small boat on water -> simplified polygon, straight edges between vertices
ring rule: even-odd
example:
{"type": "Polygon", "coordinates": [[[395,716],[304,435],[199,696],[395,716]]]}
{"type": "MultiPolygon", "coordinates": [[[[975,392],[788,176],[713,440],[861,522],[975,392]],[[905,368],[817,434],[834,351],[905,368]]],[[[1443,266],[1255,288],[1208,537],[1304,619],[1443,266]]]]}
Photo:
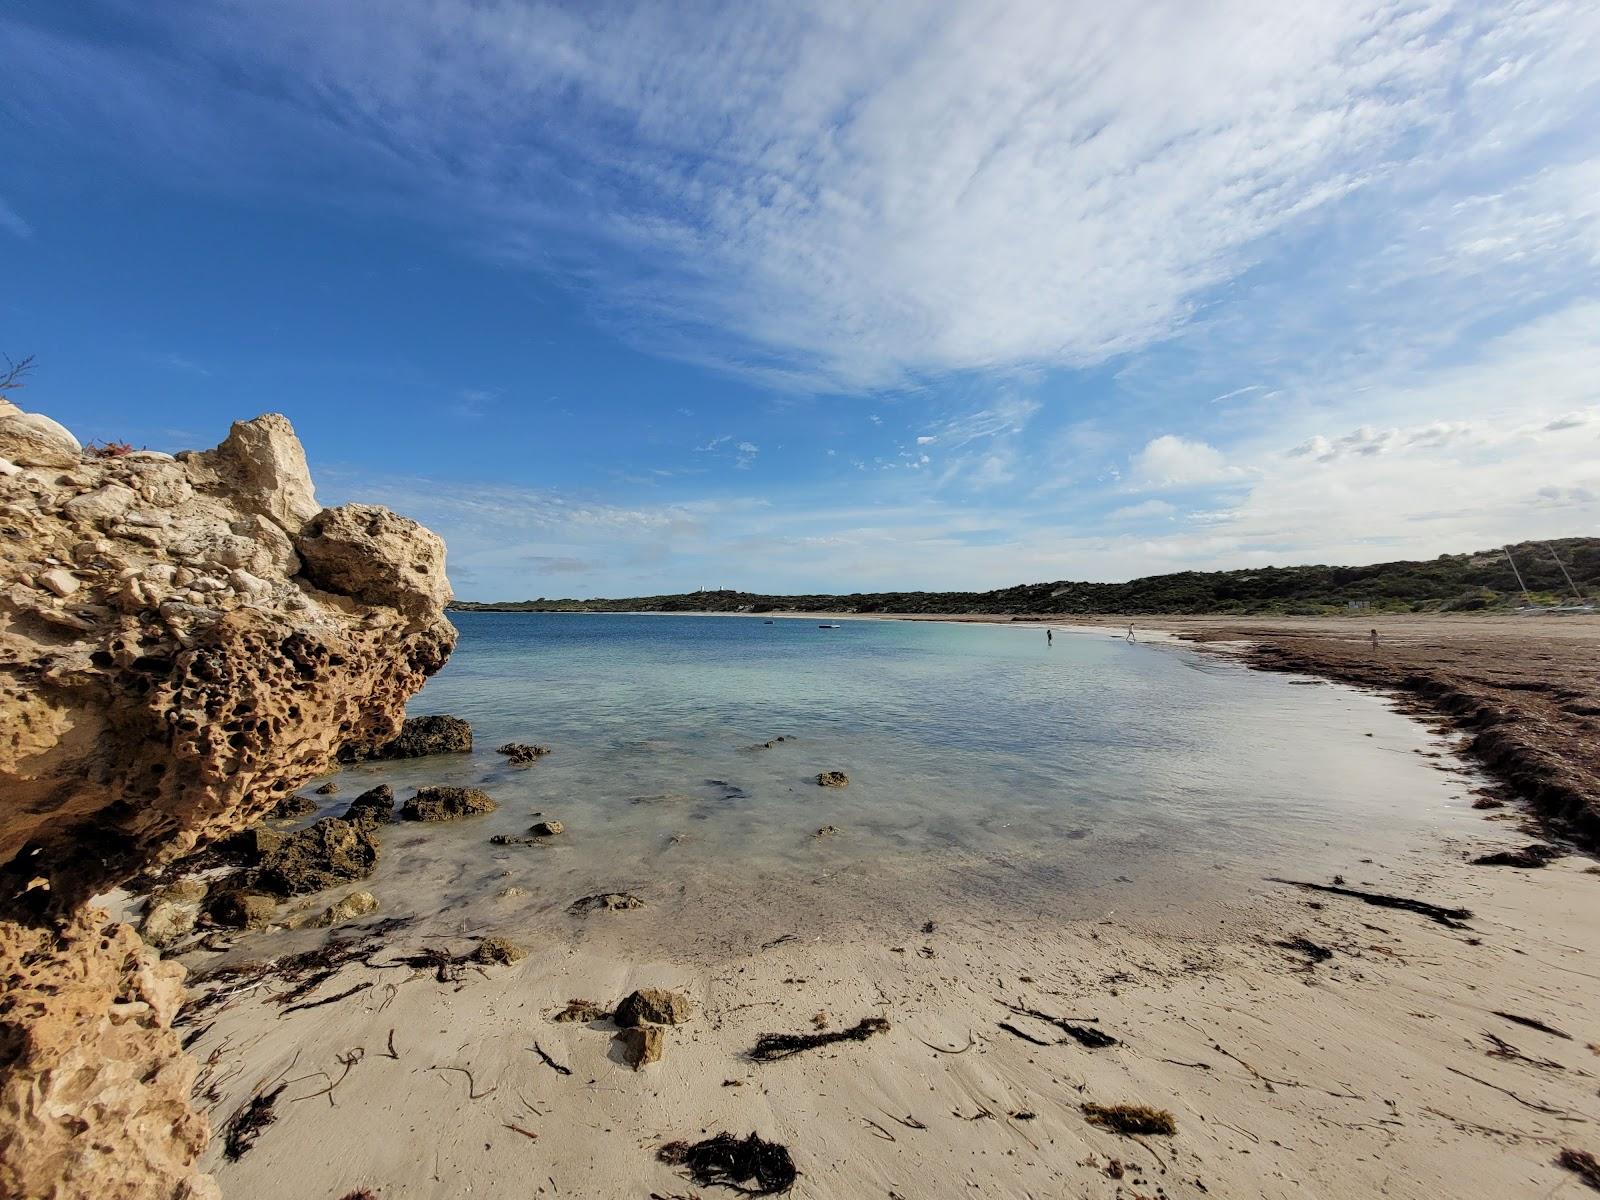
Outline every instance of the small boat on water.
{"type": "Polygon", "coordinates": [[[763,624],[770,625],[775,624],[775,621],[771,620],[764,620],[763,624]]]}
{"type": "Polygon", "coordinates": [[[836,629],[841,627],[836,624],[828,624],[824,623],[818,625],[818,629],[836,629]]]}

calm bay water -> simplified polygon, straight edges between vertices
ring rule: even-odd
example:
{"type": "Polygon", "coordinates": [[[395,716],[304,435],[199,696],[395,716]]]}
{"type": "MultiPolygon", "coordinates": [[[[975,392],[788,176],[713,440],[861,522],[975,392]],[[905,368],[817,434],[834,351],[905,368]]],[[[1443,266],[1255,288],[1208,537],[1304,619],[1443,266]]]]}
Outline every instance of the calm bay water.
{"type": "Polygon", "coordinates": [[[799,922],[882,919],[888,925],[934,910],[1092,917],[1106,911],[1181,909],[1203,891],[1223,891],[1277,872],[1346,869],[1357,855],[1401,851],[1466,823],[1465,778],[1436,770],[1431,736],[1372,696],[1261,673],[1184,648],[1127,643],[1106,633],[1058,633],[1051,648],[1042,628],[853,620],[824,631],[815,619],[459,613],[460,645],[449,666],[412,702],[412,713],[453,712],[475,726],[474,754],[347,768],[332,813],[372,782],[390,782],[400,797],[429,782],[484,786],[502,805],[494,815],[448,826],[394,826],[374,886],[388,911],[414,911],[461,930],[571,921],[565,905],[590,891],[631,890],[648,899],[650,915],[628,915],[670,942],[730,944],[799,922]],[[568,832],[543,848],[490,847],[491,833],[522,833],[535,812],[564,821],[568,832]],[[513,768],[492,750],[508,739],[549,744],[555,753],[530,768],[513,768]],[[847,771],[848,789],[818,788],[818,771],[847,771]]]}

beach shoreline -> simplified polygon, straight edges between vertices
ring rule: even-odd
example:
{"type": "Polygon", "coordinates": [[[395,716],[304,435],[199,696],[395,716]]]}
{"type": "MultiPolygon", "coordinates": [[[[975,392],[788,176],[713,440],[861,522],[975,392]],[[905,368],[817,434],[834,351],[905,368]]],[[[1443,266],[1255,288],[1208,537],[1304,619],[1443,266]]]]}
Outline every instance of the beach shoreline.
{"type": "MultiPolygon", "coordinates": [[[[1076,918],[945,904],[920,912],[869,909],[811,928],[790,909],[745,912],[734,922],[702,909],[657,942],[647,930],[677,895],[670,877],[642,881],[643,911],[596,912],[575,921],[514,907],[492,925],[400,929],[289,1006],[271,973],[247,991],[234,977],[199,978],[181,1032],[203,1066],[197,1092],[220,1134],[204,1160],[229,1197],[504,1194],[685,1197],[710,1195],[656,1155],[665,1142],[753,1131],[788,1148],[801,1175],[792,1195],[829,1198],[1083,1195],[1094,1197],[1484,1197],[1545,1193],[1574,1182],[1555,1159],[1562,1148],[1594,1149],[1600,1033],[1587,1004],[1600,929],[1593,917],[1600,867],[1578,852],[1529,871],[1472,860],[1526,843],[1525,817],[1510,806],[1400,842],[1353,849],[1333,873],[1256,879],[1158,915],[1121,911],[1111,895],[1076,918]],[[664,1029],[665,1058],[635,1073],[609,1018],[558,1024],[554,1014],[579,997],[607,1009],[639,987],[671,988],[690,1000],[692,1019],[664,1029]],[[887,1031],[764,1063],[749,1054],[759,1035],[828,1033],[881,1017],[887,1031]],[[525,944],[526,959],[449,971],[395,966],[423,948],[463,959],[491,932],[525,944]],[[1085,1119],[1090,1104],[1144,1104],[1172,1114],[1177,1133],[1122,1136],[1085,1119]],[[228,1132],[257,1099],[279,1087],[273,1123],[237,1162],[228,1158],[228,1132]],[[1087,1046],[1050,1018],[1116,1040],[1087,1046]]],[[[1370,624],[1283,630],[1220,621],[1136,622],[1136,632],[1227,653],[1264,668],[1317,674],[1303,640],[1320,637],[1326,673],[1355,672],[1370,624]]],[[[1394,707],[1430,727],[1436,769],[1488,785],[1459,725],[1414,702],[1403,682],[1415,657],[1441,658],[1433,625],[1379,627],[1393,686],[1336,680],[1396,697],[1394,707]]],[[[844,892],[819,875],[815,903],[849,905],[844,892]]],[[[1492,653],[1496,634],[1481,630],[1455,652],[1492,653]]],[[[1125,617],[1077,628],[1113,636],[1125,617]]]]}

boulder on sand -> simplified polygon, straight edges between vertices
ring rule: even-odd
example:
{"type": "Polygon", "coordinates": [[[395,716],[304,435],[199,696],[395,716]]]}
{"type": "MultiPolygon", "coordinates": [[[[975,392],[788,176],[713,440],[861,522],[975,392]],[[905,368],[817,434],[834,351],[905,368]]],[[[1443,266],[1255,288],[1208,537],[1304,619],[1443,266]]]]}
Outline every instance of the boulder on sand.
{"type": "Polygon", "coordinates": [[[615,1013],[615,1024],[625,1028],[648,1024],[676,1025],[689,1021],[693,1010],[691,1001],[680,993],[658,988],[646,988],[633,991],[618,1006],[615,1013]]]}
{"type": "Polygon", "coordinates": [[[406,718],[399,735],[390,741],[374,747],[347,747],[339,753],[341,759],[347,761],[394,759],[424,757],[436,754],[470,752],[472,748],[472,731],[468,721],[449,715],[440,714],[406,718]]]}
{"type": "Polygon", "coordinates": [[[270,923],[276,911],[277,901],[273,896],[259,892],[237,889],[223,892],[214,897],[208,908],[209,915],[220,924],[240,929],[253,930],[265,928],[270,923]]]}
{"type": "Polygon", "coordinates": [[[283,897],[310,893],[368,877],[374,869],[379,856],[379,845],[372,828],[368,825],[330,817],[284,837],[282,843],[263,860],[256,874],[256,883],[261,890],[283,897]]]}
{"type": "Polygon", "coordinates": [[[648,1064],[659,1061],[663,1057],[665,1042],[665,1031],[660,1025],[643,1025],[621,1030],[616,1036],[621,1044],[625,1061],[636,1071],[648,1064]]]}
{"type": "Polygon", "coordinates": [[[408,820],[436,822],[453,820],[495,811],[497,804],[488,794],[479,789],[448,786],[436,786],[421,789],[406,801],[402,809],[402,816],[408,820]]]}
{"type": "Polygon", "coordinates": [[[328,927],[361,917],[377,910],[379,905],[375,896],[369,891],[357,891],[351,893],[326,909],[309,923],[313,927],[328,927]]]}
{"type": "Polygon", "coordinates": [[[487,936],[480,940],[472,955],[476,962],[506,965],[512,964],[526,957],[528,952],[525,948],[509,939],[498,936],[487,936]]]}

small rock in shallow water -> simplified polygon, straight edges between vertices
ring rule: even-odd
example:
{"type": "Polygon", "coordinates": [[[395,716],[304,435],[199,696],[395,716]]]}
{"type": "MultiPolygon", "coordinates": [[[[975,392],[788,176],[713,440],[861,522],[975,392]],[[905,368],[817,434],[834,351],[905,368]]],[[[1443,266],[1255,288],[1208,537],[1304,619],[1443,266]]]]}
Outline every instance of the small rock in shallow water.
{"type": "Polygon", "coordinates": [[[687,1022],[691,1017],[693,1009],[690,1000],[681,994],[660,988],[646,988],[633,991],[618,1006],[615,1016],[616,1024],[625,1028],[647,1023],[675,1025],[687,1022]]]}
{"type": "Polygon", "coordinates": [[[314,927],[326,927],[352,920],[377,910],[379,906],[377,899],[370,891],[357,891],[351,893],[326,909],[308,924],[314,927]]]}
{"type": "Polygon", "coordinates": [[[621,1043],[625,1060],[636,1071],[648,1064],[659,1061],[663,1056],[665,1044],[665,1031],[660,1025],[645,1025],[621,1030],[616,1036],[621,1043]]]}
{"type": "Polygon", "coordinates": [[[555,836],[564,832],[564,824],[558,820],[541,820],[529,828],[532,834],[543,837],[555,836]]]}
{"type": "Polygon", "coordinates": [[[316,795],[333,795],[338,793],[338,788],[337,782],[329,781],[314,789],[316,795]]]}
{"type": "Polygon", "coordinates": [[[391,823],[394,819],[394,796],[392,788],[386,784],[380,784],[360,794],[351,804],[345,813],[343,819],[357,824],[374,825],[391,823]]]}
{"type": "Polygon", "coordinates": [[[362,748],[346,747],[339,756],[343,761],[356,761],[364,759],[394,759],[430,756],[435,754],[471,752],[472,736],[470,723],[450,715],[441,714],[406,718],[399,735],[391,741],[376,747],[362,748]]]}
{"type": "Polygon", "coordinates": [[[502,846],[540,846],[545,844],[544,839],[528,835],[516,835],[499,834],[490,836],[490,844],[502,846]]]}
{"type": "Polygon", "coordinates": [[[476,962],[509,965],[526,957],[528,952],[525,948],[509,939],[498,936],[489,936],[480,940],[472,956],[476,962]]]}
{"type": "Polygon", "coordinates": [[[594,894],[580,898],[569,906],[568,913],[575,915],[584,915],[599,910],[618,911],[636,909],[644,907],[644,901],[629,893],[613,893],[594,894]]]}
{"type": "Polygon", "coordinates": [[[540,758],[551,753],[550,747],[522,743],[508,742],[497,748],[497,753],[506,756],[513,765],[525,765],[536,761],[540,758]]]}
{"type": "Polygon", "coordinates": [[[422,788],[404,803],[401,815],[409,820],[424,821],[445,821],[492,812],[498,807],[495,801],[486,793],[479,789],[448,786],[422,788]]]}
{"type": "Polygon", "coordinates": [[[271,809],[269,815],[275,819],[290,820],[313,814],[318,808],[317,803],[309,797],[295,794],[283,798],[271,809]]]}
{"type": "Polygon", "coordinates": [[[284,897],[307,894],[370,876],[379,857],[378,842],[369,826],[331,817],[325,818],[302,830],[283,836],[281,843],[262,862],[256,879],[262,890],[284,897]]]}
{"type": "Polygon", "coordinates": [[[827,825],[818,829],[813,837],[820,838],[829,837],[837,835],[840,831],[838,827],[831,825],[827,825]]]}
{"type": "Polygon", "coordinates": [[[816,779],[818,786],[840,788],[848,786],[849,778],[844,772],[835,770],[820,772],[816,779]]]}

